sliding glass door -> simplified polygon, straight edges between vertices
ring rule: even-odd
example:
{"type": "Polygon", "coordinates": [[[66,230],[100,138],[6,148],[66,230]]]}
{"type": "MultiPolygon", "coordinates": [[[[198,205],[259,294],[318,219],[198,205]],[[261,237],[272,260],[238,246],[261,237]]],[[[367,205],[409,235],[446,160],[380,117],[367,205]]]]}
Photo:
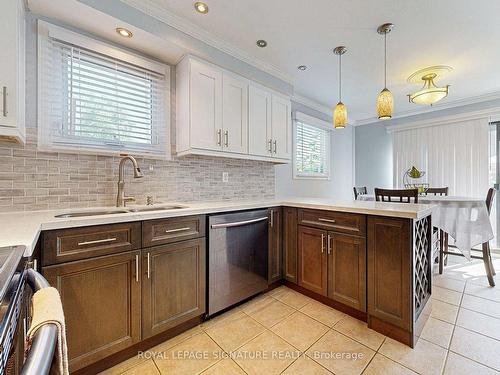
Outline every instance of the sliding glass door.
{"type": "Polygon", "coordinates": [[[500,235],[500,191],[498,191],[500,187],[500,121],[490,123],[489,142],[489,184],[497,189],[497,193],[493,205],[491,215],[491,220],[495,236],[494,240],[490,243],[494,249],[500,249],[500,240],[498,236],[500,235]]]}

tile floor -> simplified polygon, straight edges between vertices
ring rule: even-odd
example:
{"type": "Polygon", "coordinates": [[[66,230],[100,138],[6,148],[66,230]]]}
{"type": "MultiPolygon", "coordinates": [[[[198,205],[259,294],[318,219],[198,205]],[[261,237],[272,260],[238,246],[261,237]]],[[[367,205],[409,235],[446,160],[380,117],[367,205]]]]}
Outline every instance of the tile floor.
{"type": "MultiPolygon", "coordinates": [[[[155,347],[148,352],[148,358],[132,358],[102,373],[130,375],[191,374],[336,374],[443,374],[450,375],[473,374],[500,374],[500,285],[493,288],[488,287],[482,261],[464,262],[463,258],[453,257],[444,274],[434,276],[432,313],[415,348],[410,348],[367,328],[366,324],[284,287],[278,288],[155,347]],[[338,359],[332,355],[342,355],[338,359]]],[[[495,257],[495,267],[500,274],[500,257],[495,257]]],[[[500,284],[500,277],[495,280],[500,284]]]]}

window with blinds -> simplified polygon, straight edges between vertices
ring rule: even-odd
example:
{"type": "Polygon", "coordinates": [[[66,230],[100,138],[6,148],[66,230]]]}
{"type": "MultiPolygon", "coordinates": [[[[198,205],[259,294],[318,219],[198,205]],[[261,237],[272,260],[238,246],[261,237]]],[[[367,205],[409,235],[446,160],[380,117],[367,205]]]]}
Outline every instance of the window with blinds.
{"type": "Polygon", "coordinates": [[[294,165],[294,176],[300,178],[329,178],[330,173],[329,162],[330,132],[326,129],[305,123],[301,121],[295,121],[295,142],[294,165]]]}
{"type": "MultiPolygon", "coordinates": [[[[60,38],[61,32],[52,36],[49,28],[49,35],[41,38],[39,52],[39,104],[40,108],[39,141],[43,148],[92,150],[96,152],[115,153],[125,152],[158,155],[166,155],[168,139],[166,102],[167,80],[165,74],[140,65],[141,61],[134,55],[127,62],[128,53],[112,47],[91,49],[95,46],[102,47],[102,43],[77,45],[70,37],[68,41],[60,38]],[[113,56],[119,54],[121,58],[113,56]]],[[[85,42],[86,37],[75,40],[85,42]]]]}

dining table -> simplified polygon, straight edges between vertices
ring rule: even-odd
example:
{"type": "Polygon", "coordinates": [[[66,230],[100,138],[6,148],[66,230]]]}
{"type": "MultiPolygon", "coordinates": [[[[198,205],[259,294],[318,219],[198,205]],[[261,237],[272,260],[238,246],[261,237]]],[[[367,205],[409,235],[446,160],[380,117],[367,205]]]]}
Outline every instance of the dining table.
{"type": "MultiPolygon", "coordinates": [[[[445,232],[453,238],[455,247],[469,260],[471,259],[471,249],[476,246],[494,239],[494,234],[485,200],[484,198],[453,196],[427,195],[418,196],[418,204],[431,204],[435,205],[432,215],[432,225],[445,232]]],[[[375,201],[375,196],[370,194],[358,195],[357,200],[364,201],[375,201]]]]}

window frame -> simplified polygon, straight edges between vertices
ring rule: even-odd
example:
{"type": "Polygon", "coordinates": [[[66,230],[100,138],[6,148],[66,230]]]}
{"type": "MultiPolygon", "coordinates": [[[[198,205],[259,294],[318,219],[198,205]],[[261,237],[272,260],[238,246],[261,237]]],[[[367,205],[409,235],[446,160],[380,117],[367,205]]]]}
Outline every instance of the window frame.
{"type": "Polygon", "coordinates": [[[295,112],[293,120],[293,151],[292,160],[293,172],[293,179],[302,180],[331,180],[331,142],[332,132],[331,125],[327,122],[312,116],[299,112],[295,112]],[[302,123],[319,129],[325,131],[327,135],[325,147],[325,173],[308,173],[298,172],[297,155],[298,146],[297,143],[297,137],[298,123],[302,123]]]}
{"type": "Polygon", "coordinates": [[[37,148],[41,151],[77,153],[95,155],[103,155],[116,156],[124,153],[156,159],[171,160],[171,107],[170,103],[171,87],[171,70],[170,66],[153,60],[130,51],[123,47],[110,44],[76,32],[71,31],[39,19],[38,26],[37,89],[37,128],[38,135],[37,148]],[[161,122],[154,123],[152,131],[163,139],[161,143],[143,147],[126,145],[119,147],[103,144],[93,144],[92,142],[78,141],[73,144],[69,142],[63,144],[54,141],[57,140],[51,136],[51,125],[46,119],[46,114],[49,110],[45,105],[42,97],[47,78],[41,75],[43,61],[41,57],[44,52],[42,49],[48,38],[53,38],[88,50],[112,59],[120,60],[127,64],[134,65],[141,69],[149,70],[164,77],[163,108],[163,118],[161,122]]]}

